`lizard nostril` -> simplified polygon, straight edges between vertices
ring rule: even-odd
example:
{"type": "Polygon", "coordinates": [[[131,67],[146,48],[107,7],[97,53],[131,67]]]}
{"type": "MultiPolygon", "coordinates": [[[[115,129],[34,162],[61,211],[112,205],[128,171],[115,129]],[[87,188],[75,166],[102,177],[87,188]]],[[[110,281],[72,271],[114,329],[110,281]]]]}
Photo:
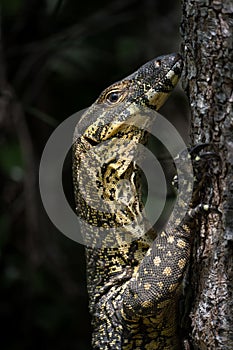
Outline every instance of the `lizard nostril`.
{"type": "Polygon", "coordinates": [[[154,64],[156,68],[159,68],[161,65],[161,60],[156,60],[154,64]]]}

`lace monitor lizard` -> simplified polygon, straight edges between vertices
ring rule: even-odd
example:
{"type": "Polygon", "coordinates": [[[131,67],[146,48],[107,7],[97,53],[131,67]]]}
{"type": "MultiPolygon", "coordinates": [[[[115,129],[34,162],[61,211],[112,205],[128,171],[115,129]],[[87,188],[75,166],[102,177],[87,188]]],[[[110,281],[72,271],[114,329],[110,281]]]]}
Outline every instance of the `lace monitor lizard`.
{"type": "Polygon", "coordinates": [[[126,143],[121,157],[117,156],[120,141],[134,141],[134,145],[146,142],[146,131],[132,125],[143,108],[158,110],[163,104],[177,83],[182,72],[182,60],[179,54],[169,54],[152,60],[141,67],[134,73],[104,90],[94,104],[86,110],[76,128],[73,150],[73,178],[77,213],[82,221],[81,229],[86,242],[87,280],[93,330],[92,345],[93,349],[152,350],[170,350],[181,349],[177,326],[177,309],[181,283],[189,256],[191,230],[187,220],[174,231],[165,230],[157,235],[153,228],[146,229],[147,222],[143,216],[137,165],[132,160],[133,147],[126,143]],[[135,193],[130,199],[127,181],[121,187],[120,180],[128,180],[135,193]],[[123,209],[116,206],[112,209],[111,205],[116,202],[124,205],[123,209]],[[140,234],[142,225],[146,234],[140,234]],[[107,234],[109,228],[111,235],[107,234]]]}

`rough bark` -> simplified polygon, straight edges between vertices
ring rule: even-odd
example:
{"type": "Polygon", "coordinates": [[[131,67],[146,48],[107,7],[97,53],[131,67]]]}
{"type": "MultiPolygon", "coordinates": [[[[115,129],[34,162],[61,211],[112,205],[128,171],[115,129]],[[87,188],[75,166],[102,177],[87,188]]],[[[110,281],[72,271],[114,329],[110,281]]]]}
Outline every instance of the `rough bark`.
{"type": "Polygon", "coordinates": [[[231,0],[184,0],[182,4],[183,14],[181,30],[183,38],[183,51],[185,62],[185,68],[183,84],[190,100],[191,114],[191,140],[193,144],[204,143],[210,143],[209,148],[220,154],[221,162],[214,163],[214,169],[212,178],[213,192],[203,187],[200,200],[204,203],[211,194],[211,204],[219,208],[221,214],[210,214],[207,218],[203,218],[196,232],[190,269],[190,288],[192,292],[190,317],[191,321],[190,329],[191,341],[194,349],[222,349],[227,350],[233,349],[233,288],[232,283],[233,275],[233,151],[232,79],[232,24],[233,4],[231,0]]]}

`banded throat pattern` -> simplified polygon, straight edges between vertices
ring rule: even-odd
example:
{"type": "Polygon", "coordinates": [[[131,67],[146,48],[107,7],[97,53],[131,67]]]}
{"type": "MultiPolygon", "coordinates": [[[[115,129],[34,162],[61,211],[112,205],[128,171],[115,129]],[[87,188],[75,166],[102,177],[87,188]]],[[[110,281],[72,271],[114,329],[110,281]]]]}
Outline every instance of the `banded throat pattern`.
{"type": "Polygon", "coordinates": [[[134,73],[104,90],[92,106],[85,111],[75,130],[73,152],[73,178],[77,213],[82,221],[81,230],[86,247],[87,269],[87,281],[93,330],[92,345],[93,349],[149,350],[154,349],[173,350],[181,348],[177,332],[177,301],[182,279],[189,256],[190,244],[190,229],[188,225],[181,225],[174,231],[165,231],[157,235],[148,222],[144,214],[141,193],[139,171],[136,160],[141,157],[138,146],[146,142],[147,134],[145,130],[153,121],[153,110],[159,110],[179,80],[182,68],[182,58],[177,54],[171,54],[153,59],[141,67],[134,73]]]}

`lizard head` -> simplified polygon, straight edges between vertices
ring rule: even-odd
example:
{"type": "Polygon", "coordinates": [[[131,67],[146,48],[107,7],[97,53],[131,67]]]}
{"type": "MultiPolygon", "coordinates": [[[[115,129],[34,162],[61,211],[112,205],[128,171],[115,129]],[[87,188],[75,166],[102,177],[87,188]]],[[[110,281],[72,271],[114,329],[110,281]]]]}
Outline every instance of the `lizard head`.
{"type": "Polygon", "coordinates": [[[161,56],[148,62],[142,66],[135,72],[129,76],[105,89],[97,100],[98,105],[103,103],[109,107],[113,107],[123,102],[136,103],[139,105],[146,106],[153,109],[158,110],[160,109],[176,85],[180,77],[183,65],[181,57],[179,54],[171,54],[169,55],[161,56]]]}
{"type": "Polygon", "coordinates": [[[164,103],[169,95],[176,85],[180,77],[183,65],[181,56],[175,53],[158,57],[148,62],[142,66],[135,72],[122,80],[113,84],[102,92],[99,97],[91,107],[87,109],[83,116],[79,125],[83,131],[77,134],[82,135],[93,145],[110,138],[122,131],[128,121],[132,122],[133,118],[144,108],[148,108],[158,111],[164,103]]]}

